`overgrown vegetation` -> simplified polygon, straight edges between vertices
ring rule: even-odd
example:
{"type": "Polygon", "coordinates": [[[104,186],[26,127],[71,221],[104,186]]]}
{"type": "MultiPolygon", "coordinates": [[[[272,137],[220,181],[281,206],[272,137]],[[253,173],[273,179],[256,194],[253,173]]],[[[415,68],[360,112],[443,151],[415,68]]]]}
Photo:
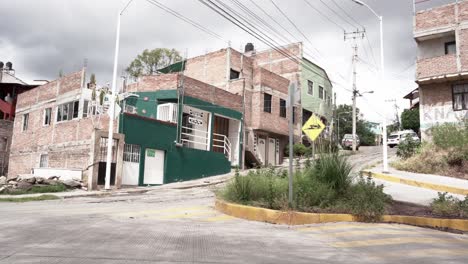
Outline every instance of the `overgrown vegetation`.
{"type": "Polygon", "coordinates": [[[438,192],[438,198],[434,199],[431,204],[431,208],[433,213],[439,216],[448,217],[459,217],[463,218],[468,216],[468,194],[463,201],[459,199],[447,194],[447,192],[443,193],[438,192]]]}
{"type": "Polygon", "coordinates": [[[464,178],[468,179],[468,122],[463,125],[451,124],[445,124],[433,127],[431,130],[432,136],[432,143],[424,143],[417,147],[405,145],[399,146],[399,155],[403,159],[392,164],[396,169],[420,173],[435,174],[464,178]]]}
{"type": "Polygon", "coordinates": [[[19,189],[4,189],[4,190],[0,192],[0,194],[19,195],[27,194],[44,193],[49,193],[62,192],[67,191],[67,187],[62,183],[57,183],[56,185],[36,186],[32,186],[31,189],[27,190],[19,189]]]}
{"type": "Polygon", "coordinates": [[[60,199],[60,197],[53,195],[42,195],[38,196],[30,197],[25,197],[15,198],[17,197],[0,198],[0,202],[23,202],[38,201],[51,200],[55,200],[60,199]]]}
{"type": "Polygon", "coordinates": [[[406,139],[398,144],[397,155],[399,157],[404,158],[402,159],[407,159],[413,156],[416,152],[417,151],[420,144],[420,143],[412,138],[412,136],[408,135],[406,139]]]}
{"type": "Polygon", "coordinates": [[[243,177],[237,174],[234,179],[218,192],[219,196],[225,200],[232,202],[274,209],[285,210],[293,209],[306,212],[319,212],[350,213],[356,215],[363,221],[378,221],[381,217],[385,210],[385,203],[391,198],[383,193],[383,186],[377,185],[370,179],[360,179],[354,183],[351,173],[352,168],[345,157],[337,154],[325,154],[320,156],[320,159],[304,169],[296,171],[293,178],[293,204],[288,205],[288,174],[283,170],[277,170],[270,168],[253,171],[243,177]]]}

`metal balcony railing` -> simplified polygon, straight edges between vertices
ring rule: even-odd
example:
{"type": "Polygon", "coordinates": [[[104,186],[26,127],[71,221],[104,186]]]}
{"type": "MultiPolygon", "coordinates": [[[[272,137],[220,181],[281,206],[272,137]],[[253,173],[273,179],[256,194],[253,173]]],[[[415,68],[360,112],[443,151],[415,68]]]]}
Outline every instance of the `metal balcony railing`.
{"type": "Polygon", "coordinates": [[[228,159],[230,162],[231,160],[231,143],[228,137],[224,135],[215,133],[213,133],[213,147],[215,147],[223,149],[224,156],[225,155],[228,159]]]}

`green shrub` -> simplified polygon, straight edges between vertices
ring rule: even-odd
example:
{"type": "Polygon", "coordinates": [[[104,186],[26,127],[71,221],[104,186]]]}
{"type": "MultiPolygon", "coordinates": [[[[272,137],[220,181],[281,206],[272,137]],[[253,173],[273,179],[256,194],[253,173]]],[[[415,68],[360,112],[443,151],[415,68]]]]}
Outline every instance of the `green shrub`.
{"type": "Polygon", "coordinates": [[[465,122],[463,125],[448,123],[441,125],[435,126],[431,128],[432,135],[432,139],[435,145],[441,148],[447,149],[448,148],[459,148],[464,146],[468,146],[468,122],[465,122]]]}
{"type": "MultiPolygon", "coordinates": [[[[293,145],[293,152],[294,156],[298,157],[301,156],[310,156],[312,153],[312,149],[311,147],[307,147],[304,145],[300,143],[297,143],[293,145]]],[[[289,144],[285,146],[284,154],[287,156],[289,156],[289,144]]]]}
{"type": "Polygon", "coordinates": [[[349,186],[352,181],[351,173],[352,167],[349,163],[346,157],[335,153],[331,154],[327,154],[321,155],[319,159],[315,163],[314,172],[319,180],[325,183],[332,189],[342,194],[349,186]]]}
{"type": "Polygon", "coordinates": [[[458,206],[460,202],[459,200],[446,192],[442,193],[438,191],[438,198],[435,198],[430,205],[431,208],[433,213],[440,216],[455,216],[459,214],[459,206],[458,206]]]}
{"type": "Polygon", "coordinates": [[[345,206],[350,210],[353,215],[357,216],[360,221],[371,222],[376,222],[380,220],[385,211],[385,204],[392,199],[391,197],[383,192],[383,185],[376,185],[374,181],[369,178],[365,179],[361,176],[357,183],[350,187],[347,193],[347,198],[344,202],[345,206]]]}
{"type": "Polygon", "coordinates": [[[309,170],[301,173],[297,173],[294,178],[293,187],[293,196],[294,208],[303,211],[312,211],[314,207],[325,208],[332,205],[337,195],[335,191],[329,186],[325,183],[321,181],[313,174],[313,170],[309,170]]]}
{"type": "Polygon", "coordinates": [[[400,157],[404,159],[407,159],[411,157],[416,153],[418,148],[420,144],[410,136],[408,135],[406,139],[399,144],[398,145],[397,153],[396,153],[398,157],[400,157]]]}

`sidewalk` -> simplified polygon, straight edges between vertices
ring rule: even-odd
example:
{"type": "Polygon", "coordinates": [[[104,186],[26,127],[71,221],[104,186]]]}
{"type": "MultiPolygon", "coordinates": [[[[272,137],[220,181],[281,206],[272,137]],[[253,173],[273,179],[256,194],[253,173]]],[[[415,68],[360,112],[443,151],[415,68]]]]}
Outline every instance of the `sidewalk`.
{"type": "MultiPolygon", "coordinates": [[[[63,199],[69,198],[84,197],[96,197],[103,196],[120,195],[139,194],[160,189],[185,189],[209,186],[223,183],[234,177],[235,173],[236,172],[232,171],[230,173],[188,181],[171,183],[163,185],[157,186],[150,186],[146,187],[140,186],[124,187],[120,189],[113,189],[108,191],[104,190],[91,191],[79,190],[79,189],[66,192],[46,193],[27,194],[19,195],[0,195],[0,198],[14,198],[37,197],[43,195],[54,195],[63,199]]],[[[248,169],[239,173],[242,175],[248,174],[248,169]]]]}
{"type": "Polygon", "coordinates": [[[459,179],[455,178],[437,175],[424,174],[400,171],[390,167],[388,173],[383,173],[383,169],[382,164],[378,166],[364,171],[364,175],[370,175],[376,183],[385,185],[384,192],[391,195],[396,200],[404,201],[414,203],[425,205],[429,205],[433,199],[438,197],[438,192],[447,192],[460,199],[464,199],[467,194],[468,196],[468,180],[459,179]]]}

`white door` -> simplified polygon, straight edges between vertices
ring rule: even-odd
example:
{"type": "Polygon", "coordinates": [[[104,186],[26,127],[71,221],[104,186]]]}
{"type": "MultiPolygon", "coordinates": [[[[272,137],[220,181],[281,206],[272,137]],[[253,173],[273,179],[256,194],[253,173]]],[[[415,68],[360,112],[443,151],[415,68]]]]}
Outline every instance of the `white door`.
{"type": "Polygon", "coordinates": [[[269,138],[268,141],[269,142],[268,147],[268,165],[276,165],[275,160],[276,160],[275,157],[276,144],[276,140],[272,138],[269,138]]]}
{"type": "Polygon", "coordinates": [[[264,138],[259,137],[258,140],[258,153],[260,161],[264,164],[265,164],[266,150],[266,139],[264,138]]]}
{"type": "Polygon", "coordinates": [[[122,185],[138,185],[139,183],[140,156],[140,145],[126,144],[124,146],[123,164],[122,181],[122,185]]]}
{"type": "Polygon", "coordinates": [[[165,155],[164,151],[152,149],[146,149],[145,156],[144,179],[144,184],[164,184],[164,161],[165,155]]]}

